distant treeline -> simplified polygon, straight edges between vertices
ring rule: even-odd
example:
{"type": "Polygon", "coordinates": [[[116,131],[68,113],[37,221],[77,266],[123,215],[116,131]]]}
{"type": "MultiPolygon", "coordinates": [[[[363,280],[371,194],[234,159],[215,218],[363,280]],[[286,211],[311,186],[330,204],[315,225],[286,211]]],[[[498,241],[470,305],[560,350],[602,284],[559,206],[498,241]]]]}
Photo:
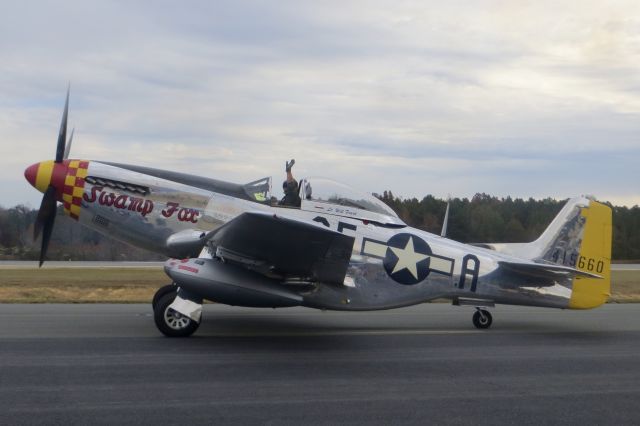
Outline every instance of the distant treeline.
{"type": "MultiPolygon", "coordinates": [[[[486,194],[476,194],[473,198],[451,199],[447,237],[463,242],[529,242],[537,238],[563,206],[566,200],[545,199],[541,200],[493,197],[486,194]]],[[[60,207],[47,257],[52,260],[163,260],[162,256],[124,244],[77,224],[63,213],[60,207]]],[[[21,205],[8,209],[0,207],[0,259],[36,260],[39,253],[39,243],[33,243],[33,226],[37,214],[36,210],[21,205]]],[[[385,191],[378,197],[393,209],[407,224],[436,234],[440,234],[447,201],[429,195],[420,200],[415,198],[405,199],[395,196],[389,191],[385,191]]],[[[640,207],[613,207],[613,260],[640,260],[640,207]]]]}
{"type": "MultiPolygon", "coordinates": [[[[163,256],[122,243],[83,226],[79,226],[75,221],[65,214],[60,205],[57,215],[47,255],[48,260],[101,260],[126,261],[165,260],[163,256]]],[[[40,249],[40,240],[33,242],[33,227],[38,211],[20,205],[15,207],[7,209],[0,207],[0,260],[38,260],[40,249]]]]}
{"type": "MultiPolygon", "coordinates": [[[[567,201],[548,198],[542,200],[513,198],[499,198],[482,193],[474,196],[470,199],[451,198],[447,233],[448,237],[457,241],[478,243],[489,242],[529,242],[535,240],[546,228],[567,201]]],[[[407,224],[440,235],[446,208],[446,201],[429,195],[420,200],[415,198],[405,199],[394,196],[391,191],[385,191],[377,197],[391,207],[407,224]]],[[[640,207],[619,207],[606,203],[613,208],[613,231],[612,258],[616,260],[640,260],[640,207]]]]}

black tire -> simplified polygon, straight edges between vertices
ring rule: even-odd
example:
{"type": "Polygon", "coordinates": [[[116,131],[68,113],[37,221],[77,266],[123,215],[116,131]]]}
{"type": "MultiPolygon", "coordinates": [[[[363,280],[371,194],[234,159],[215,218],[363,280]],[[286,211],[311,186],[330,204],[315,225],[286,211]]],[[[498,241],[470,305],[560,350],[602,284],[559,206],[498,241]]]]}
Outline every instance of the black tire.
{"type": "Polygon", "coordinates": [[[177,293],[168,293],[159,298],[159,299],[154,307],[154,320],[157,327],[161,333],[168,337],[187,337],[193,334],[199,327],[199,323],[192,320],[187,317],[180,314],[169,308],[170,304],[174,301],[177,293]]]}
{"type": "Polygon", "coordinates": [[[485,310],[481,310],[475,312],[473,316],[473,323],[476,328],[481,329],[487,329],[491,326],[492,322],[492,316],[489,311],[485,310]]]}
{"type": "Polygon", "coordinates": [[[177,293],[178,289],[178,286],[173,283],[172,284],[166,285],[162,287],[157,290],[153,297],[152,304],[152,306],[155,312],[155,307],[159,299],[163,296],[170,293],[177,293]]]}

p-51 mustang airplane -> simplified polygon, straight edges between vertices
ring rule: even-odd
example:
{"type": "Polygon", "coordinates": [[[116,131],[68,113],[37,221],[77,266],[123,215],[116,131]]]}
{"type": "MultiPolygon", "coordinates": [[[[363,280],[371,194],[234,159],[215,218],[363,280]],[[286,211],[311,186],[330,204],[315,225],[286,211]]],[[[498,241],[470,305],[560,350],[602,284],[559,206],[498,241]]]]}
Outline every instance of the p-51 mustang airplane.
{"type": "Polygon", "coordinates": [[[156,326],[167,336],[190,336],[200,325],[203,300],[248,307],[304,307],[338,310],[368,310],[389,309],[422,303],[437,298],[448,298],[456,305],[476,306],[472,321],[477,328],[489,328],[493,318],[485,308],[500,304],[524,305],[587,310],[605,303],[610,292],[611,208],[584,197],[571,199],[538,239],[530,243],[467,245],[407,226],[390,208],[374,197],[326,179],[309,178],[299,181],[300,206],[296,208],[278,205],[271,196],[271,177],[243,185],[151,168],[109,162],[68,159],[71,139],[65,145],[69,96],[68,92],[54,161],[35,163],[25,170],[25,178],[44,195],[35,226],[35,238],[43,232],[40,265],[44,261],[55,218],[57,202],[63,203],[64,211],[79,223],[125,242],[167,255],[165,270],[173,283],[158,289],[152,301],[156,326]]]}

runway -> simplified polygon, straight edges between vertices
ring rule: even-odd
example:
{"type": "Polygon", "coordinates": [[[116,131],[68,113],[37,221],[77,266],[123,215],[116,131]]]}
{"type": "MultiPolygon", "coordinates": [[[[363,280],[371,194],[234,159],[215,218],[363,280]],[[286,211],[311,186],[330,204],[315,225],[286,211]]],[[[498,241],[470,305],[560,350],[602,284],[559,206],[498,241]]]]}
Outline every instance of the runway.
{"type": "MultiPolygon", "coordinates": [[[[46,269],[51,268],[162,268],[165,262],[149,261],[120,261],[116,262],[112,261],[48,261],[41,267],[46,269]]],[[[0,269],[7,268],[30,269],[38,269],[40,267],[37,261],[0,260],[0,269]]],[[[612,270],[640,270],[640,264],[617,264],[615,263],[610,265],[612,270]]]]}
{"type": "Polygon", "coordinates": [[[593,311],[565,311],[518,307],[493,308],[494,326],[488,331],[476,331],[471,324],[472,309],[440,304],[427,304],[399,310],[361,313],[324,312],[298,308],[279,310],[244,309],[217,305],[205,305],[204,322],[194,337],[186,339],[165,339],[156,331],[148,305],[0,305],[0,424],[54,423],[59,424],[408,424],[639,424],[640,412],[640,304],[608,305],[593,311]]]}

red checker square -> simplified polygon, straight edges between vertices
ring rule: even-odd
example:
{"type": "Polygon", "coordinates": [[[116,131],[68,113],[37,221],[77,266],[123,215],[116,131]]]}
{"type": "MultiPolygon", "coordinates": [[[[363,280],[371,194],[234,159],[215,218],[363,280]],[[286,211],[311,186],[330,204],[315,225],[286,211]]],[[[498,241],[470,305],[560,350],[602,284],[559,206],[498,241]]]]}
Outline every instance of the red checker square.
{"type": "Polygon", "coordinates": [[[66,202],[63,202],[64,209],[66,210],[70,210],[70,203],[66,202]]]}
{"type": "Polygon", "coordinates": [[[75,176],[77,174],[77,170],[76,168],[68,167],[67,171],[67,175],[75,176]]]}
{"type": "Polygon", "coordinates": [[[84,179],[79,177],[76,177],[75,186],[78,187],[83,187],[84,185],[84,179]]]}
{"type": "Polygon", "coordinates": [[[87,161],[81,161],[79,164],[79,168],[83,169],[87,169],[89,164],[89,162],[87,161]]]}
{"type": "Polygon", "coordinates": [[[72,202],[73,205],[80,206],[81,204],[81,200],[83,200],[79,197],[73,197],[72,202]]]}
{"type": "Polygon", "coordinates": [[[74,187],[73,186],[65,185],[63,189],[63,193],[66,194],[72,195],[74,187]]]}

